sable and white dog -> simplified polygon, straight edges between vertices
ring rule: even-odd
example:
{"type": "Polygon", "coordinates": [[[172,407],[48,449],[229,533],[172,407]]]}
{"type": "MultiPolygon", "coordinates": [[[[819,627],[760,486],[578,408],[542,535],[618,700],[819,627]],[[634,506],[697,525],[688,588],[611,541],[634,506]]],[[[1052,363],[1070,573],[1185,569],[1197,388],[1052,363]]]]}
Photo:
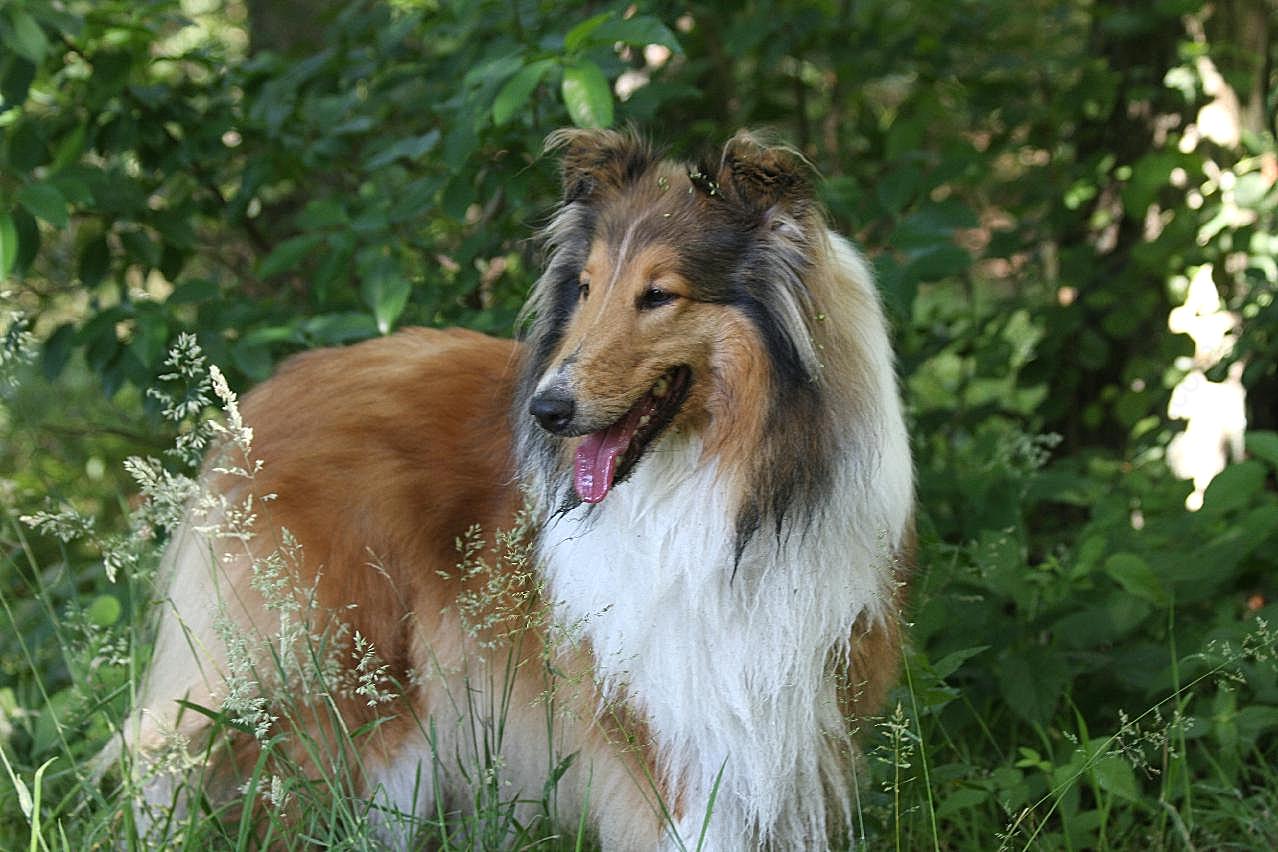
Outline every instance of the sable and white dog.
{"type": "MultiPolygon", "coordinates": [[[[178,736],[197,755],[212,724],[204,709],[244,700],[243,661],[256,667],[262,720],[287,736],[271,746],[273,758],[309,765],[342,759],[356,767],[357,793],[398,811],[427,817],[472,803],[474,742],[485,738],[505,796],[538,798],[557,766],[553,812],[571,830],[584,817],[606,849],[816,849],[852,829],[856,790],[850,719],[876,710],[897,673],[903,577],[912,546],[912,467],[884,316],[866,263],[822,218],[802,159],[738,133],[712,168],[664,162],[636,134],[564,130],[549,140],[562,153],[563,199],[546,232],[548,261],[528,304],[523,341],[498,340],[467,331],[410,330],[356,346],[301,354],[246,398],[241,409],[262,468],[250,476],[210,471],[205,481],[227,506],[217,535],[193,520],[179,532],[165,557],[168,582],[155,655],[125,739],[144,757],[178,736]],[[311,643],[372,648],[399,695],[370,709],[366,691],[320,688],[321,675],[296,676],[280,637],[300,625],[311,643]],[[532,526],[533,573],[479,552],[486,570],[458,570],[457,540],[478,524],[486,548],[525,506],[532,526]],[[285,693],[312,710],[271,724],[272,703],[285,693]],[[323,753],[316,732],[356,732],[376,717],[382,722],[323,753]],[[501,728],[495,731],[475,708],[498,708],[501,728]],[[309,616],[286,603],[304,598],[309,616]]],[[[211,801],[234,799],[263,746],[236,733],[201,761],[199,781],[211,801]]],[[[152,772],[147,798],[181,801],[196,771],[152,772]]]]}

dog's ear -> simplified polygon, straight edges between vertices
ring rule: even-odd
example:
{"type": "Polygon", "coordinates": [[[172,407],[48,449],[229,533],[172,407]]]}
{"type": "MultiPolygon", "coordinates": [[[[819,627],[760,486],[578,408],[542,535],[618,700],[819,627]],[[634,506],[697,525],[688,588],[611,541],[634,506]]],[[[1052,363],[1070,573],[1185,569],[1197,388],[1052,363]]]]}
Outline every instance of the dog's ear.
{"type": "Polygon", "coordinates": [[[693,176],[694,183],[706,193],[719,192],[742,208],[747,215],[769,217],[779,212],[798,217],[813,205],[814,185],[812,168],[798,152],[786,146],[766,144],[745,130],[738,132],[724,147],[717,176],[709,187],[699,182],[697,176],[693,176]]]}
{"type": "Polygon", "coordinates": [[[566,128],[550,133],[544,146],[547,151],[561,150],[561,170],[564,203],[593,198],[609,190],[619,189],[635,181],[653,165],[656,156],[650,143],[634,131],[596,130],[566,128]]]}

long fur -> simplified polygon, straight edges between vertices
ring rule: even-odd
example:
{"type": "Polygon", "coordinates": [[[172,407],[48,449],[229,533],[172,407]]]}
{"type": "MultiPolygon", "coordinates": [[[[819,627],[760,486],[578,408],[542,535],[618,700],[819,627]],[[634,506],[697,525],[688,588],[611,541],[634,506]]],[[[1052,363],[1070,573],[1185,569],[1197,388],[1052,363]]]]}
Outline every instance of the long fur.
{"type": "MultiPolygon", "coordinates": [[[[853,832],[856,788],[852,717],[874,712],[894,678],[899,652],[898,616],[912,541],[912,469],[884,316],[866,263],[848,243],[825,227],[802,159],[740,133],[715,164],[682,167],[664,160],[632,133],[569,131],[551,137],[564,162],[564,200],[546,231],[547,262],[524,313],[524,340],[514,344],[467,333],[418,331],[301,357],[249,396],[243,407],[263,469],[248,486],[210,475],[214,492],[273,496],[245,550],[200,536],[193,521],[165,560],[171,578],[155,656],[127,740],[151,754],[173,729],[192,741],[208,728],[206,717],[178,713],[178,698],[212,706],[227,700],[228,634],[259,633],[269,641],[281,630],[280,608],[267,606],[252,566],[278,550],[283,528],[301,547],[288,575],[321,615],[314,635],[360,634],[407,688],[391,706],[373,710],[351,696],[334,705],[348,730],[390,711],[396,718],[361,741],[364,794],[404,812],[430,816],[439,804],[465,808],[469,781],[463,756],[483,725],[457,698],[505,709],[502,767],[514,795],[536,795],[561,756],[577,754],[558,782],[558,818],[570,826],[582,812],[608,849],[690,848],[705,831],[705,849],[805,849],[853,832]],[[573,438],[549,434],[528,415],[530,402],[548,388],[575,394],[581,435],[607,426],[678,363],[691,367],[692,391],[676,418],[600,504],[586,504],[573,491],[573,438]],[[458,575],[453,542],[475,523],[488,532],[512,525],[522,502],[534,520],[535,577],[499,565],[497,602],[474,596],[479,579],[458,575]],[[647,311],[640,302],[655,280],[678,296],[671,306],[647,311]],[[496,630],[514,599],[531,617],[527,631],[496,630]],[[581,672],[568,689],[551,672],[581,672]],[[504,670],[510,688],[493,685],[504,670]]],[[[242,739],[206,770],[228,792],[256,747],[242,739]]],[[[147,796],[160,802],[192,775],[154,772],[147,796]]]]}

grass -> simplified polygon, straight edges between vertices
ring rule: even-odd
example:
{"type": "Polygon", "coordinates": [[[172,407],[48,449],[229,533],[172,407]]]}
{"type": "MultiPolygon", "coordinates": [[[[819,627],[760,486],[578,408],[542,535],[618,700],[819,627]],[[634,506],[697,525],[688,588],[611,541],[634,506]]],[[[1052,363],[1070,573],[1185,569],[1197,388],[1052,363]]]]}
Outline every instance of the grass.
{"type": "MultiPolygon", "coordinates": [[[[373,825],[398,824],[408,837],[428,838],[439,848],[591,848],[583,825],[566,837],[548,834],[554,783],[572,758],[568,755],[548,771],[548,784],[535,808],[545,821],[522,825],[500,779],[501,725],[475,727],[493,738],[473,745],[473,815],[463,818],[438,811],[426,818],[388,812],[355,796],[353,744],[372,730],[341,731],[339,747],[300,736],[302,747],[332,772],[313,778],[280,750],[287,733],[269,734],[244,788],[245,799],[264,799],[266,808],[238,813],[205,801],[190,809],[155,807],[156,835],[141,836],[132,807],[140,796],[125,759],[100,780],[92,762],[135,692],[145,634],[145,618],[96,619],[55,591],[69,583],[69,567],[40,569],[22,527],[8,514],[4,536],[28,562],[22,566],[9,554],[3,569],[11,581],[0,602],[11,624],[25,611],[28,630],[12,633],[8,646],[26,661],[25,677],[4,688],[8,732],[2,752],[9,786],[0,797],[0,846],[36,850],[81,849],[114,845],[145,848],[164,836],[169,848],[251,849],[278,842],[285,848],[381,849],[373,825]],[[136,637],[132,656],[110,657],[126,647],[120,636],[136,637]],[[27,581],[23,597],[12,594],[15,577],[27,581]]],[[[1008,849],[1157,848],[1263,848],[1278,838],[1278,786],[1260,743],[1238,753],[1239,767],[1226,766],[1185,710],[1221,683],[1246,678],[1249,665],[1272,664],[1273,635],[1262,621],[1242,645],[1218,649],[1210,667],[1107,734],[1094,737],[1077,707],[1074,727],[1042,728],[1031,742],[1004,741],[990,733],[985,742],[955,741],[945,718],[949,705],[916,681],[914,668],[927,665],[917,652],[911,656],[897,701],[866,740],[870,781],[861,837],[869,848],[922,849],[1008,849]]],[[[222,725],[248,731],[249,723],[212,708],[190,708],[213,716],[222,725]]],[[[502,716],[500,705],[469,707],[470,713],[502,716]]],[[[432,720],[420,720],[425,736],[436,742],[432,720]]],[[[436,773],[448,761],[437,754],[436,773]]]]}
{"type": "MultiPolygon", "coordinates": [[[[998,538],[956,543],[925,534],[913,596],[914,638],[899,687],[882,717],[859,722],[863,752],[856,841],[865,848],[907,850],[1278,849],[1278,662],[1273,605],[1252,596],[1241,610],[1227,589],[1193,599],[1168,567],[1142,597],[1113,581],[1113,565],[1088,573],[1085,536],[1106,528],[1108,550],[1131,549],[1101,508],[1057,555],[1031,560],[1023,550],[1004,567],[998,538]],[[1079,624],[1110,631],[1101,645],[1062,626],[1079,624]],[[1147,682],[1136,685],[1127,659],[1149,661],[1147,682]]],[[[148,848],[161,839],[174,849],[383,848],[375,827],[388,825],[430,848],[594,849],[584,821],[555,834],[556,784],[575,756],[548,754],[546,787],[512,794],[501,777],[510,670],[493,672],[483,705],[458,696],[477,733],[460,765],[473,793],[468,813],[408,815],[358,797],[356,741],[375,733],[379,721],[348,731],[333,713],[325,736],[300,726],[264,722],[258,712],[304,720],[315,708],[245,702],[235,706],[187,709],[210,716],[218,727],[258,734],[262,751],[246,778],[243,796],[263,806],[245,810],[198,798],[181,808],[175,800],[150,807],[151,835],[137,820],[140,790],[127,754],[104,769],[96,762],[135,699],[149,650],[160,529],[173,524],[190,496],[186,480],[150,463],[132,461],[122,475],[124,442],[50,443],[28,424],[8,456],[45,441],[44,476],[11,479],[0,517],[0,821],[0,849],[148,848]],[[51,482],[52,504],[31,498],[37,482],[51,482]],[[131,493],[150,498],[126,513],[131,493]],[[327,771],[304,770],[298,753],[327,771]]],[[[296,654],[312,664],[321,696],[355,693],[371,701],[402,690],[357,635],[326,644],[300,630],[296,654]],[[348,680],[332,679],[334,655],[345,655],[348,680]]],[[[1186,517],[1173,499],[1145,508],[1146,528],[1194,528],[1213,542],[1247,528],[1247,515],[1273,496],[1264,491],[1225,512],[1186,517]]],[[[225,394],[178,363],[159,403],[183,426],[190,458],[202,449],[191,417],[225,394]]],[[[436,750],[430,776],[417,779],[422,790],[436,786],[458,758],[436,750]]],[[[459,573],[491,571],[463,541],[459,573]]],[[[1240,563],[1236,589],[1257,583],[1250,555],[1240,563]]],[[[436,719],[418,719],[419,733],[428,744],[440,743],[436,719]]],[[[528,562],[512,543],[507,560],[523,572],[528,562]]],[[[506,567],[490,575],[498,595],[506,567]]],[[[1033,476],[1020,469],[990,475],[1033,476]]]]}

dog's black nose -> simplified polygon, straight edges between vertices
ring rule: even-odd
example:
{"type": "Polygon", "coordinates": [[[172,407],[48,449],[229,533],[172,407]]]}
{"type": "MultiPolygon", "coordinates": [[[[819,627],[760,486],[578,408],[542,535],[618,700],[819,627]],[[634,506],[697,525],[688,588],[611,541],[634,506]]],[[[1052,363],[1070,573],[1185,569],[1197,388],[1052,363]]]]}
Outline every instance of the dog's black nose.
{"type": "Polygon", "coordinates": [[[544,429],[554,434],[562,434],[566,432],[574,414],[575,404],[573,397],[561,391],[552,389],[542,392],[533,397],[529,406],[530,413],[544,429]]]}

